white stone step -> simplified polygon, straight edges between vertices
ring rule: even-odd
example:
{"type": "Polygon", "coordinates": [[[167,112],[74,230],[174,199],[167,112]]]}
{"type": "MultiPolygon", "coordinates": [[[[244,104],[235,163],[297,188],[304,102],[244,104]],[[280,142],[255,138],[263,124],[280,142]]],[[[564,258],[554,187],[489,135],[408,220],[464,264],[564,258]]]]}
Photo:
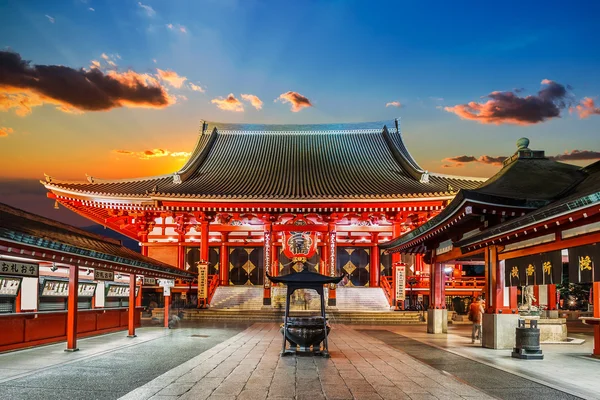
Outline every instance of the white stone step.
{"type": "MultiPolygon", "coordinates": [[[[389,304],[381,288],[338,287],[336,291],[336,306],[338,310],[343,311],[381,312],[390,310],[389,304]]],[[[219,310],[260,310],[263,306],[263,288],[259,286],[229,286],[227,287],[218,287],[211,302],[211,308],[219,310]]],[[[320,300],[318,294],[311,290],[295,291],[291,304],[290,310],[320,310],[320,300]]],[[[286,287],[272,287],[272,306],[276,309],[283,309],[285,304],[286,287]]],[[[326,299],[328,289],[324,289],[326,299]]]]}

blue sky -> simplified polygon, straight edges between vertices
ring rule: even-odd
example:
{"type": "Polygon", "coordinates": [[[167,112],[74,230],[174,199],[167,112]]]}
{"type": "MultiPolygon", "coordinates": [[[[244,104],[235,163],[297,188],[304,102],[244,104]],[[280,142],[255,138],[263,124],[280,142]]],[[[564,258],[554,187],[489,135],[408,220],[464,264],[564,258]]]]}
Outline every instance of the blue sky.
{"type": "MultiPolygon", "coordinates": [[[[597,103],[600,95],[599,2],[535,2],[299,1],[129,1],[68,0],[64,1],[5,1],[0,4],[0,48],[18,53],[22,59],[38,65],[59,65],[90,70],[92,61],[100,62],[103,73],[132,71],[157,78],[157,68],[187,78],[179,88],[158,79],[175,104],[157,107],[121,105],[94,111],[78,109],[76,113],[56,109],[57,99],[35,106],[25,115],[17,115],[15,106],[0,110],[0,126],[7,133],[0,138],[0,177],[40,178],[44,172],[61,177],[82,179],[85,173],[110,178],[172,172],[185,161],[184,157],[164,156],[192,151],[199,119],[224,122],[270,123],[319,123],[377,121],[402,117],[403,136],[414,157],[428,170],[459,175],[491,176],[500,167],[477,161],[457,162],[444,159],[462,156],[510,156],[519,137],[530,137],[533,148],[546,150],[551,156],[576,150],[591,152],[587,157],[573,157],[581,166],[598,159],[600,116],[593,113],[582,119],[574,107],[587,97],[597,103]],[[568,89],[568,95],[551,101],[569,100],[558,116],[523,125],[504,120],[488,123],[464,118],[444,108],[490,100],[483,97],[494,91],[509,91],[520,97],[537,94],[546,78],[568,89]],[[274,101],[289,91],[308,99],[311,105],[293,113],[290,102],[274,101]],[[212,100],[225,99],[231,92],[245,111],[220,110],[212,100]],[[263,103],[260,110],[241,98],[242,93],[257,96],[263,103]],[[13,167],[25,150],[32,157],[19,171],[13,167]],[[155,157],[143,157],[143,151],[166,150],[155,157]],[[189,89],[191,83],[204,91],[189,89]]],[[[13,93],[0,83],[0,92],[13,93]]]]}

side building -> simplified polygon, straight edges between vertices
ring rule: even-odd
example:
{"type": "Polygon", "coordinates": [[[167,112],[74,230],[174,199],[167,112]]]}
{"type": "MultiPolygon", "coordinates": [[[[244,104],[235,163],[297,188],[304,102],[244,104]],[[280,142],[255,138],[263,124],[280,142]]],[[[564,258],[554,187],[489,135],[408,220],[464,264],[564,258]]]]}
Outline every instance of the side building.
{"type": "MultiPolygon", "coordinates": [[[[350,286],[380,287],[381,275],[390,275],[391,262],[400,261],[400,255],[389,255],[378,248],[378,243],[388,241],[421,225],[442,211],[460,189],[476,189],[484,180],[429,173],[420,167],[407,150],[396,121],[387,125],[383,122],[329,125],[251,125],[202,123],[197,143],[188,161],[179,171],[166,175],[133,179],[105,180],[89,177],[84,181],[64,181],[49,176],[42,182],[57,203],[91,220],[139,241],[143,254],[195,273],[199,261],[208,261],[209,281],[219,285],[256,285],[264,287],[264,304],[270,304],[270,283],[264,278],[267,271],[272,275],[287,274],[302,264],[328,275],[347,272],[350,286]]],[[[196,292],[195,286],[179,285],[172,290],[190,303],[196,292]]],[[[424,269],[421,257],[410,257],[406,260],[416,269],[424,269]]],[[[335,304],[335,290],[331,290],[329,304],[335,304]]]]}

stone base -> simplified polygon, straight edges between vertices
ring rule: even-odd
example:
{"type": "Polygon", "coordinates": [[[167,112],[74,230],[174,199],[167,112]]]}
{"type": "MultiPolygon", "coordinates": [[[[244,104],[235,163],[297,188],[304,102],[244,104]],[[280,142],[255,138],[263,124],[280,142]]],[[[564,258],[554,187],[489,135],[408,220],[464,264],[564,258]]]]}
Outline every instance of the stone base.
{"type": "Polygon", "coordinates": [[[448,313],[447,309],[428,309],[427,312],[427,332],[435,334],[438,333],[447,333],[448,321],[448,313]]]}
{"type": "Polygon", "coordinates": [[[263,306],[270,306],[271,304],[271,298],[269,297],[263,297],[263,306]]]}
{"type": "Polygon", "coordinates": [[[328,298],[327,305],[330,307],[335,307],[336,305],[336,299],[334,298],[328,298]]]}
{"type": "Polygon", "coordinates": [[[544,357],[542,353],[542,350],[527,350],[514,348],[512,353],[511,356],[512,358],[527,359],[537,359],[542,360],[544,357]]]}
{"type": "Polygon", "coordinates": [[[544,310],[545,316],[545,318],[550,319],[555,319],[559,318],[559,311],[557,310],[546,310],[545,312],[544,310]]]}
{"type": "Polygon", "coordinates": [[[498,349],[513,349],[516,341],[516,330],[519,318],[518,314],[484,314],[482,324],[482,346],[487,348],[498,349]]]}

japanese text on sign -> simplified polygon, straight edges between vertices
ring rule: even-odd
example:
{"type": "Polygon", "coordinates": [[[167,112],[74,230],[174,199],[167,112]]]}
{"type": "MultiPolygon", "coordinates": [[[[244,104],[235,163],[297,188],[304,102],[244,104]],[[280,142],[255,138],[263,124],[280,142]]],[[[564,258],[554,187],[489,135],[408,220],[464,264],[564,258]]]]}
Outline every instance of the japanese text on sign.
{"type": "Polygon", "coordinates": [[[2,261],[0,264],[0,273],[5,274],[24,276],[31,277],[39,277],[39,265],[35,264],[16,262],[2,261]]]}
{"type": "Polygon", "coordinates": [[[94,272],[94,280],[114,281],[114,272],[112,271],[107,271],[95,269],[94,272]]]}
{"type": "Polygon", "coordinates": [[[396,299],[397,301],[401,300],[405,300],[405,265],[401,265],[396,267],[396,289],[395,287],[396,295],[396,299]]]}
{"type": "Polygon", "coordinates": [[[198,298],[203,299],[207,299],[208,283],[208,264],[198,264],[198,298]]]}

